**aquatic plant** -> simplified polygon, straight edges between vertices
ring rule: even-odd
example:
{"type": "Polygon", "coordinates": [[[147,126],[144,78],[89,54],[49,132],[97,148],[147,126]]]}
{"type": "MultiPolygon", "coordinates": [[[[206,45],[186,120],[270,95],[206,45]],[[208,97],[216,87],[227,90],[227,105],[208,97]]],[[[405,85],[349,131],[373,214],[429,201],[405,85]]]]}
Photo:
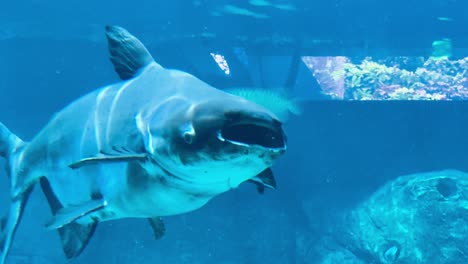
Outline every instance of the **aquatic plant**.
{"type": "Polygon", "coordinates": [[[350,58],[340,57],[306,57],[302,58],[321,86],[322,92],[332,97],[347,100],[461,100],[468,99],[468,58],[453,60],[445,58],[412,59],[408,57],[400,57],[384,60],[374,60],[369,56],[357,63],[353,63],[350,58]]]}

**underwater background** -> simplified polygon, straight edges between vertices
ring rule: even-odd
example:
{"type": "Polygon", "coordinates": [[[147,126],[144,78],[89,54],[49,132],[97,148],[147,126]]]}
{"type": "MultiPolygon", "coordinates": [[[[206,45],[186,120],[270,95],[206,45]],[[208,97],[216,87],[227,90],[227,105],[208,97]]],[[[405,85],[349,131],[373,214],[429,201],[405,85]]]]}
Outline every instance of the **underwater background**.
{"type": "MultiPolygon", "coordinates": [[[[104,25],[113,24],[125,27],[142,41],[161,65],[186,71],[220,89],[247,87],[277,92],[284,98],[298,105],[300,112],[290,114],[284,125],[288,138],[288,152],[273,166],[278,188],[259,195],[253,185],[246,184],[219,196],[197,211],[177,216],[165,217],[166,235],[160,240],[155,240],[150,227],[145,220],[129,219],[101,223],[83,254],[69,263],[328,263],[468,263],[468,174],[468,105],[467,100],[468,3],[458,0],[440,0],[372,1],[368,0],[298,1],[265,0],[237,1],[123,1],[25,1],[19,0],[0,3],[0,120],[24,140],[31,139],[55,113],[77,98],[93,90],[119,80],[109,61],[104,34],[104,25]]],[[[36,190],[28,203],[7,263],[66,263],[57,233],[43,228],[51,214],[43,194],[36,190]]],[[[7,210],[9,184],[3,173],[0,179],[0,204],[7,210]]]]}

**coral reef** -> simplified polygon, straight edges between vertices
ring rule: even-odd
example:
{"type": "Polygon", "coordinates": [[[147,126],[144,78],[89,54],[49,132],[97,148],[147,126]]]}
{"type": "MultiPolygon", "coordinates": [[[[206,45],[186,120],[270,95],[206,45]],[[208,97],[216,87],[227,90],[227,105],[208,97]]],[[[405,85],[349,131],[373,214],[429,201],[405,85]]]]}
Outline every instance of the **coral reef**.
{"type": "Polygon", "coordinates": [[[400,57],[378,60],[367,57],[356,63],[345,57],[303,57],[304,62],[312,72],[320,85],[322,92],[334,98],[346,100],[461,100],[468,99],[468,58],[453,60],[429,57],[426,61],[421,57],[412,58],[408,57],[400,57]]]}

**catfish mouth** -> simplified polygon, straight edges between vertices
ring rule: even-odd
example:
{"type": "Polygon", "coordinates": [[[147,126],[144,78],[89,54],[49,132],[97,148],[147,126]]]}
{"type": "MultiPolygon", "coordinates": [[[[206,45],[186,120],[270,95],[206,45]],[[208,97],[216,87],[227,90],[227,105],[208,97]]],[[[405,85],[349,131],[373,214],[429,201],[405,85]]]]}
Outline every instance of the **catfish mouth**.
{"type": "Polygon", "coordinates": [[[286,139],[280,123],[278,121],[266,122],[262,119],[257,121],[245,122],[239,122],[225,125],[218,133],[218,139],[222,141],[226,141],[235,145],[246,146],[259,146],[265,148],[276,150],[282,150],[286,149],[286,139]]]}

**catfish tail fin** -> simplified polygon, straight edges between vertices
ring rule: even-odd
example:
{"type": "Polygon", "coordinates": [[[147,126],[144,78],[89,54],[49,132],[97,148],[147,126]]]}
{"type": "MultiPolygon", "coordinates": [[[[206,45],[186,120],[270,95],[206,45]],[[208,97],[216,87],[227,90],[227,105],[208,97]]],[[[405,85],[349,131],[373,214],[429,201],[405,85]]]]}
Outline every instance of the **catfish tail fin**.
{"type": "Polygon", "coordinates": [[[24,145],[24,142],[18,137],[14,134],[5,126],[1,123],[0,124],[0,157],[4,158],[6,161],[6,166],[7,171],[6,172],[8,177],[11,178],[11,165],[13,157],[18,150],[24,145]]]}
{"type": "Polygon", "coordinates": [[[10,208],[6,216],[1,219],[0,226],[1,229],[0,234],[0,264],[6,263],[6,259],[8,255],[17,227],[20,223],[22,214],[25,206],[33,187],[31,187],[21,194],[17,199],[10,202],[10,208]]]}
{"type": "MultiPolygon", "coordinates": [[[[27,186],[21,194],[11,198],[10,204],[10,208],[6,216],[1,219],[0,226],[0,264],[4,264],[8,255],[16,229],[21,219],[24,207],[33,188],[32,184],[31,186],[27,186]]],[[[16,176],[15,169],[16,159],[20,154],[25,144],[21,139],[12,133],[0,122],[0,156],[6,160],[5,165],[7,175],[11,183],[11,188],[13,188],[16,176]]]]}

